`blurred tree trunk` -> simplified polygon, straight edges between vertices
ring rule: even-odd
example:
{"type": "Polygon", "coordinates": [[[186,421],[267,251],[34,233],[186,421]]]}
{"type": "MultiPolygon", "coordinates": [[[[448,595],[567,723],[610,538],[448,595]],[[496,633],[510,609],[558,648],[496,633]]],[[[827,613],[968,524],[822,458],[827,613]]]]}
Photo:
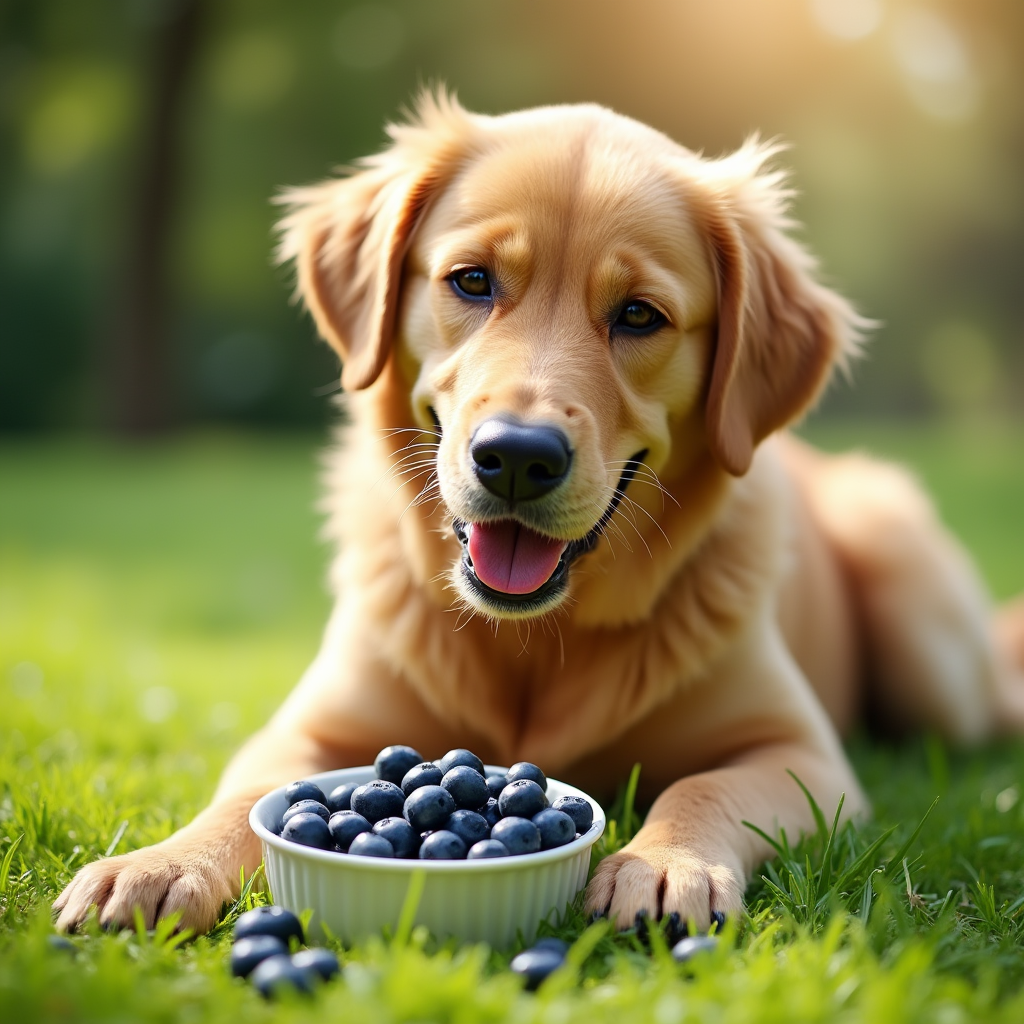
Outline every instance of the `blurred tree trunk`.
{"type": "Polygon", "coordinates": [[[169,350],[169,260],[182,166],[182,114],[206,19],[207,0],[163,0],[153,27],[152,50],[148,58],[135,171],[129,197],[130,209],[123,265],[115,292],[116,302],[110,371],[110,419],[116,432],[129,436],[151,435],[169,429],[173,418],[173,368],[169,350]]]}

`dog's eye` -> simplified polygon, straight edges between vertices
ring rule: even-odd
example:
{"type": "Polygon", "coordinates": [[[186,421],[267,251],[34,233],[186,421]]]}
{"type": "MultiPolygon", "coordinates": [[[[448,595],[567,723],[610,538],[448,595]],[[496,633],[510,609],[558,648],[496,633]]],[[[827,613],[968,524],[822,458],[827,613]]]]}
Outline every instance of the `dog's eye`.
{"type": "Polygon", "coordinates": [[[475,267],[458,270],[451,275],[449,279],[456,294],[472,299],[490,298],[492,294],[491,283],[487,274],[483,269],[475,267]]]}
{"type": "Polygon", "coordinates": [[[613,330],[623,328],[631,332],[646,333],[652,331],[664,323],[664,318],[661,313],[648,303],[638,300],[631,300],[621,309],[613,326],[613,330]]]}

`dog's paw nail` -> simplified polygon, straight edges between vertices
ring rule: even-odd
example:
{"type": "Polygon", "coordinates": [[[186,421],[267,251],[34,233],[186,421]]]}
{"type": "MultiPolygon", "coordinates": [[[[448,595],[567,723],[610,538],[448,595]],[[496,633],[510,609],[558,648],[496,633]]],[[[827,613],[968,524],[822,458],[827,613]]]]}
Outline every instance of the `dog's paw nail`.
{"type": "Polygon", "coordinates": [[[590,914],[588,920],[588,924],[593,924],[607,917],[607,910],[595,909],[590,914]]]}
{"type": "Polygon", "coordinates": [[[663,925],[666,941],[671,948],[682,939],[688,936],[689,930],[686,922],[683,920],[678,912],[673,911],[663,919],[663,925]]]}
{"type": "Polygon", "coordinates": [[[726,916],[724,912],[718,911],[711,911],[710,917],[712,926],[718,931],[725,927],[726,920],[726,916]]]}
{"type": "Polygon", "coordinates": [[[633,927],[639,940],[643,943],[647,943],[649,939],[650,918],[646,910],[639,910],[634,917],[633,927]]]}

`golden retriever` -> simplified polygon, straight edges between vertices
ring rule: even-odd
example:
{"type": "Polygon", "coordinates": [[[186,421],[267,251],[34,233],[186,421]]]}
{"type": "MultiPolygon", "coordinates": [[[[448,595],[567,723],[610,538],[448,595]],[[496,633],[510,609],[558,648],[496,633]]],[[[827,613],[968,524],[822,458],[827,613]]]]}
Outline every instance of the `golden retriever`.
{"type": "Polygon", "coordinates": [[[329,768],[368,763],[384,745],[401,741],[434,758],[453,746],[470,746],[495,764],[529,760],[595,794],[609,794],[638,760],[652,810],[633,841],[600,864],[586,894],[587,906],[630,926],[636,913],[679,914],[700,928],[741,908],[746,879],[771,850],[743,821],[793,836],[813,825],[810,809],[790,771],[806,783],[820,805],[858,815],[868,807],[839,741],[869,698],[882,719],[895,726],[924,726],[965,742],[1024,725],[1024,606],[1006,610],[997,625],[977,575],[906,473],[860,456],[828,458],[778,432],[813,404],[833,373],[854,355],[863,323],[842,298],[816,281],[813,259],[788,234],[785,181],[765,166],[773,150],[754,141],[723,160],[705,160],[650,128],[593,105],[550,107],[495,117],[472,115],[444,95],[422,99],[415,120],[391,129],[391,146],[347,176],[287,193],[281,257],[296,264],[299,290],[322,335],[341,354],[349,422],[329,469],[329,530],[339,549],[331,575],[337,598],[320,653],[282,708],[228,766],[209,808],[163,843],[84,867],[56,901],[60,928],[74,928],[94,905],[104,925],[130,925],[137,905],[147,923],[179,911],[182,925],[207,930],[261,856],[246,816],[255,799],[274,786],[329,768]]]}

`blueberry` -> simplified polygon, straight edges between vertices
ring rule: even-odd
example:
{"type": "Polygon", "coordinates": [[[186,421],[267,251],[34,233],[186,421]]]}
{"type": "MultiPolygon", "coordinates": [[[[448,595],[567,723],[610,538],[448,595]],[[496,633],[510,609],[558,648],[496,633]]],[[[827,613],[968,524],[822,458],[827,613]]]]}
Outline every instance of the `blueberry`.
{"type": "Polygon", "coordinates": [[[550,949],[538,949],[534,948],[525,951],[517,955],[510,963],[510,970],[524,977],[526,981],[526,989],[531,991],[537,989],[541,983],[564,963],[564,955],[550,949]]]}
{"type": "Polygon", "coordinates": [[[672,949],[670,954],[677,962],[684,963],[689,961],[699,954],[713,951],[718,945],[718,939],[710,935],[698,935],[681,939],[672,949]]]}
{"type": "Polygon", "coordinates": [[[374,762],[374,768],[378,779],[388,781],[396,785],[400,785],[404,777],[409,770],[423,761],[422,756],[411,747],[398,745],[387,747],[380,751],[374,762]]]}
{"type": "Polygon", "coordinates": [[[555,952],[559,954],[564,958],[568,952],[569,944],[563,940],[556,937],[545,937],[537,940],[531,948],[535,950],[547,950],[555,952]]]}
{"type": "Polygon", "coordinates": [[[420,837],[411,824],[402,817],[388,817],[374,824],[372,832],[385,838],[393,847],[395,858],[416,858],[420,843],[420,837]]]}
{"type": "Polygon", "coordinates": [[[493,774],[486,777],[486,783],[490,797],[496,799],[500,795],[501,791],[507,783],[505,776],[500,774],[493,774]]]}
{"type": "Polygon", "coordinates": [[[469,849],[467,855],[467,859],[485,859],[509,856],[509,851],[501,842],[491,839],[486,839],[473,844],[469,849]]]}
{"type": "Polygon", "coordinates": [[[440,759],[440,766],[443,772],[447,774],[453,767],[464,766],[471,768],[482,776],[484,775],[483,761],[470,751],[462,748],[457,748],[449,751],[440,759]]]}
{"type": "Polygon", "coordinates": [[[419,859],[429,859],[448,860],[465,859],[467,855],[466,845],[461,838],[454,833],[446,830],[439,830],[433,832],[425,839],[420,847],[419,854],[419,859]]]}
{"type": "Polygon", "coordinates": [[[329,819],[331,813],[325,804],[309,799],[303,799],[289,806],[284,813],[282,819],[282,826],[298,813],[313,813],[319,815],[326,821],[329,819]]]}
{"type": "Polygon", "coordinates": [[[289,806],[301,800],[311,799],[323,804],[327,802],[322,789],[316,784],[307,780],[299,780],[288,785],[285,790],[285,797],[289,806]]]}
{"type": "Polygon", "coordinates": [[[497,799],[491,797],[483,807],[479,809],[478,813],[485,819],[491,828],[501,819],[501,814],[498,805],[497,799]]]}
{"type": "Polygon", "coordinates": [[[536,782],[527,779],[523,779],[508,784],[503,790],[498,800],[499,810],[503,817],[512,816],[530,818],[547,807],[547,802],[544,792],[536,782]]]}
{"type": "Polygon", "coordinates": [[[360,814],[350,810],[338,812],[331,816],[329,823],[329,829],[334,842],[342,852],[348,852],[350,845],[357,835],[371,831],[372,824],[360,814]]]}
{"type": "Polygon", "coordinates": [[[269,935],[254,935],[236,941],[231,949],[230,965],[232,976],[246,978],[259,963],[271,956],[288,954],[288,947],[280,938],[269,935]]]}
{"type": "Polygon", "coordinates": [[[527,818],[513,816],[503,818],[492,828],[491,838],[500,842],[507,848],[512,855],[530,854],[539,851],[541,843],[540,833],[536,826],[527,818]]]}
{"type": "Polygon", "coordinates": [[[359,784],[355,783],[345,783],[335,788],[328,796],[326,800],[326,805],[332,814],[344,810],[351,810],[351,795],[357,789],[359,784]]]}
{"type": "Polygon", "coordinates": [[[576,833],[585,834],[593,823],[593,807],[585,797],[574,795],[566,795],[556,799],[552,805],[554,809],[561,811],[574,820],[576,833]]]}
{"type": "Polygon", "coordinates": [[[277,906],[264,906],[245,912],[237,919],[233,934],[234,941],[257,935],[269,935],[277,938],[286,944],[293,935],[299,942],[303,940],[302,926],[297,916],[287,909],[277,906]]]}
{"type": "Polygon", "coordinates": [[[483,776],[470,767],[463,765],[459,765],[446,772],[441,781],[441,786],[449,792],[454,800],[457,808],[474,810],[486,804],[489,797],[488,787],[483,776]]]}
{"type": "Polygon", "coordinates": [[[78,949],[76,945],[64,935],[56,934],[47,935],[47,944],[49,949],[74,956],[77,954],[78,949]]]}
{"type": "Polygon", "coordinates": [[[277,955],[264,960],[255,968],[250,977],[250,981],[262,995],[269,998],[281,990],[290,988],[302,992],[310,992],[314,984],[311,972],[295,966],[288,955],[277,955]]]}
{"type": "Polygon", "coordinates": [[[391,782],[383,780],[374,780],[356,789],[351,796],[351,809],[366,818],[372,824],[386,817],[401,815],[406,798],[399,786],[391,782]]]}
{"type": "Polygon", "coordinates": [[[545,792],[547,788],[547,779],[543,771],[533,763],[523,761],[512,765],[506,775],[506,784],[525,779],[533,781],[545,792]]]}
{"type": "Polygon", "coordinates": [[[416,789],[429,785],[440,785],[444,774],[438,765],[431,762],[422,762],[412,768],[406,773],[401,782],[401,788],[406,796],[410,795],[416,789]]]}
{"type": "Polygon", "coordinates": [[[352,855],[394,859],[395,853],[393,846],[386,838],[372,832],[361,833],[355,837],[349,847],[348,853],[352,855]]]}
{"type": "Polygon", "coordinates": [[[315,947],[298,952],[291,957],[293,965],[306,972],[315,974],[325,981],[329,980],[340,972],[339,962],[335,953],[323,947],[315,947]]]}
{"type": "Polygon", "coordinates": [[[405,800],[403,814],[418,833],[440,829],[456,809],[454,800],[448,791],[440,786],[431,785],[418,788],[405,800]]]}
{"type": "Polygon", "coordinates": [[[576,833],[575,825],[572,818],[560,811],[549,807],[537,813],[531,820],[538,829],[541,836],[541,849],[547,850],[565,845],[574,840],[576,833]]]}
{"type": "Polygon", "coordinates": [[[474,811],[466,809],[457,809],[449,818],[443,828],[454,833],[460,837],[468,848],[479,842],[489,838],[491,829],[487,821],[479,814],[474,811]]]}
{"type": "Polygon", "coordinates": [[[315,848],[327,850],[333,849],[335,844],[327,822],[319,814],[311,813],[299,813],[285,823],[281,837],[288,841],[315,848]]]}

